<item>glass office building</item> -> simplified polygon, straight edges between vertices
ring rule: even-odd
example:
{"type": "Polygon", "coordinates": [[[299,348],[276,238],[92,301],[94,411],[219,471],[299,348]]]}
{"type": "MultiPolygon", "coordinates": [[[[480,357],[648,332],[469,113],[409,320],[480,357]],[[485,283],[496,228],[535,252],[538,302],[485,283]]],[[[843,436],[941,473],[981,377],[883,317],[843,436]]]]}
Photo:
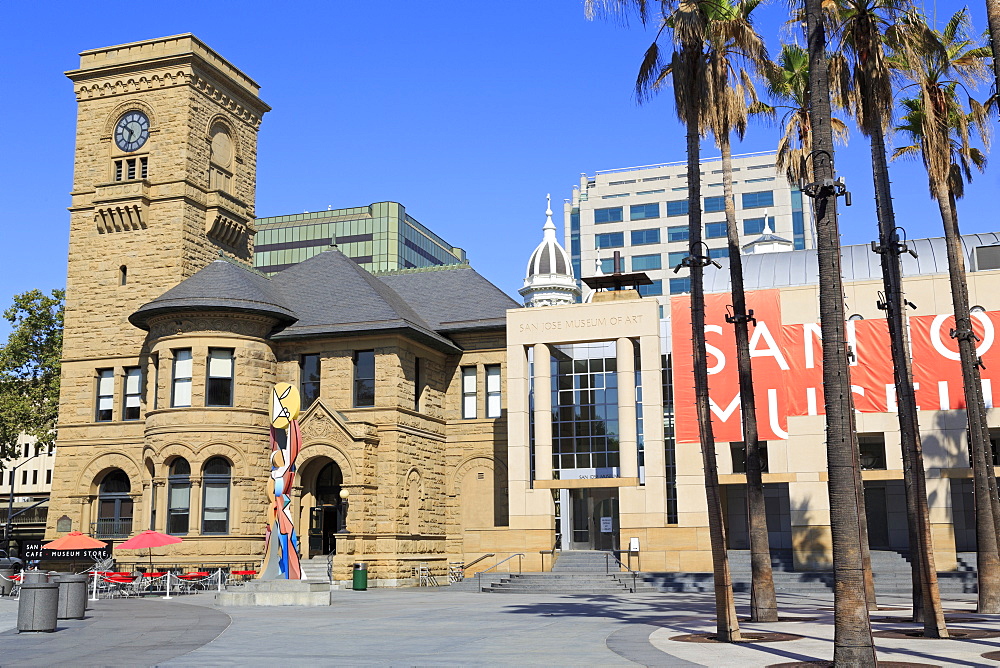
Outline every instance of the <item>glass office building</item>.
{"type": "Polygon", "coordinates": [[[410,268],[467,263],[464,249],[452,246],[409,215],[401,204],[393,202],[379,202],[367,206],[270,217],[256,219],[254,267],[267,274],[273,274],[315,255],[333,244],[368,271],[379,272],[410,268]]]}

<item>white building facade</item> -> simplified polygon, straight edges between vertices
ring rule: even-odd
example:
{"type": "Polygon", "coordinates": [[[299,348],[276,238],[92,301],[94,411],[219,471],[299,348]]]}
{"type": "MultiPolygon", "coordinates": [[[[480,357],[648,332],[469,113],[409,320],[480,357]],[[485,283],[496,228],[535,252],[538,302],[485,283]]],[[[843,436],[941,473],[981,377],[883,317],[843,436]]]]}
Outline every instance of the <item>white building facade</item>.
{"type": "MultiPolygon", "coordinates": [[[[688,188],[685,161],[639,167],[599,171],[593,176],[583,175],[564,206],[565,247],[569,250],[574,274],[578,279],[595,274],[598,261],[604,274],[612,273],[613,252],[619,251],[624,259],[623,272],[646,272],[654,283],[639,290],[643,296],[656,296],[661,305],[667,303],[668,295],[688,293],[690,287],[686,269],[674,274],[674,269],[688,252],[687,205],[688,188]]],[[[788,182],[784,174],[776,170],[774,152],[738,155],[733,157],[733,190],[742,246],[760,238],[762,234],[771,234],[787,242],[788,250],[803,250],[815,247],[810,200],[788,182]]],[[[727,246],[721,159],[713,158],[701,162],[702,188],[703,235],[711,258],[727,258],[727,246]]],[[[585,299],[589,290],[583,287],[585,299]]]]}

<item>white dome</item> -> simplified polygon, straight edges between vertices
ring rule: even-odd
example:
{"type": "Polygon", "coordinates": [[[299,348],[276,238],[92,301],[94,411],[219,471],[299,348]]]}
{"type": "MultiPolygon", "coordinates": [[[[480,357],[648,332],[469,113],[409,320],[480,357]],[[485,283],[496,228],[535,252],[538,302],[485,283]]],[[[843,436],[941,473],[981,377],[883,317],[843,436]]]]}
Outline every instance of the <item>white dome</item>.
{"type": "Polygon", "coordinates": [[[570,258],[566,251],[561,247],[556,238],[556,228],[552,220],[550,196],[547,196],[548,204],[546,211],[546,221],[543,227],[543,239],[533,252],[527,264],[524,286],[519,291],[525,298],[526,306],[542,306],[573,303],[579,295],[579,289],[574,278],[570,258]]]}

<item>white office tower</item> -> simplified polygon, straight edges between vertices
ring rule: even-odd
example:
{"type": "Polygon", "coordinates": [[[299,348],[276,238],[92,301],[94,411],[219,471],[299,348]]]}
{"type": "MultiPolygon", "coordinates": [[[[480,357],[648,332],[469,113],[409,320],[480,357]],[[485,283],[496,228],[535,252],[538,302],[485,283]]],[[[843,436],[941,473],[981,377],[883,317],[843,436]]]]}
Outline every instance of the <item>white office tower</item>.
{"type": "MultiPolygon", "coordinates": [[[[591,275],[596,261],[601,262],[604,274],[611,274],[612,255],[617,249],[622,257],[621,272],[645,272],[653,283],[638,288],[643,297],[655,297],[665,306],[670,296],[690,292],[689,270],[673,270],[690,251],[688,240],[688,190],[686,162],[673,163],[600,171],[593,175],[584,174],[564,207],[565,245],[570,254],[571,270],[579,277],[591,275]]],[[[815,248],[809,197],[788,183],[785,174],[776,169],[774,152],[733,156],[733,198],[743,254],[756,254],[815,248]]],[[[722,162],[717,157],[700,162],[704,253],[723,262],[728,256],[722,162]]],[[[591,290],[583,287],[584,297],[591,290]]]]}

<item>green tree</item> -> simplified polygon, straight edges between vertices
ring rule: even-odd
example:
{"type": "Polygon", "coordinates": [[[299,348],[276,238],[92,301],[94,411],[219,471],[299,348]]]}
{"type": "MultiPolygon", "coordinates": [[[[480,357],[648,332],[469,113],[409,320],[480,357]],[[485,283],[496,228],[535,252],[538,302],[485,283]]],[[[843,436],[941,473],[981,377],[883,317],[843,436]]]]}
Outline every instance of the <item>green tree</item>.
{"type": "Polygon", "coordinates": [[[994,73],[994,94],[1000,96],[1000,0],[986,0],[986,6],[988,29],[992,54],[992,61],[994,73]]]}
{"type": "Polygon", "coordinates": [[[54,442],[56,422],[59,402],[60,364],[62,349],[64,290],[53,290],[50,297],[36,289],[13,297],[13,305],[4,312],[4,318],[11,323],[12,329],[7,341],[0,350],[0,463],[14,456],[18,436],[23,433],[35,437],[39,446],[47,446],[54,442]]]}
{"type": "Polygon", "coordinates": [[[757,104],[757,94],[748,70],[756,73],[765,70],[769,60],[764,43],[752,24],[752,12],[760,5],[760,0],[733,2],[721,0],[710,14],[707,60],[707,110],[705,122],[721,152],[731,291],[733,312],[730,320],[734,326],[741,402],[742,429],[746,452],[748,523],[751,557],[751,587],[750,622],[779,621],[769,544],[749,340],[750,317],[747,312],[741,249],[733,192],[732,152],[731,137],[733,133],[742,139],[745,134],[750,109],[757,104]]]}
{"type": "Polygon", "coordinates": [[[716,14],[718,3],[713,0],[587,0],[588,17],[603,9],[619,12],[629,9],[635,10],[644,23],[655,23],[658,29],[656,37],[645,54],[637,80],[637,92],[641,98],[645,90],[665,72],[672,85],[676,113],[685,127],[687,165],[689,254],[684,263],[690,268],[692,339],[695,397],[704,470],[716,605],[717,638],[725,642],[739,641],[740,633],[726,548],[722,505],[710,411],[705,333],[704,267],[711,262],[702,239],[701,183],[700,176],[700,140],[706,129],[706,109],[708,98],[707,45],[711,37],[712,16],[716,14]],[[668,58],[661,58],[660,38],[667,43],[668,58]]]}
{"type": "Polygon", "coordinates": [[[824,396],[830,513],[835,585],[835,612],[834,664],[840,666],[876,666],[876,659],[867,606],[859,506],[860,481],[857,475],[857,451],[847,351],[843,343],[846,339],[840,240],[836,206],[839,189],[835,182],[830,73],[822,0],[805,0],[806,37],[808,46],[810,103],[809,120],[813,151],[807,157],[815,180],[805,191],[815,199],[820,320],[822,339],[824,396]]]}
{"type": "Polygon", "coordinates": [[[901,0],[839,0],[829,5],[833,28],[841,39],[843,54],[846,58],[849,84],[843,87],[844,106],[853,114],[862,133],[869,138],[876,200],[879,240],[876,248],[881,258],[886,311],[897,399],[911,552],[914,621],[924,621],[926,636],[948,637],[939,594],[928,512],[925,476],[911,363],[902,282],[901,254],[905,247],[900,241],[895,221],[886,152],[886,131],[891,125],[894,94],[891,69],[884,34],[899,32],[906,24],[895,24],[895,18],[907,7],[901,0]]]}
{"type": "Polygon", "coordinates": [[[917,96],[902,101],[902,122],[897,129],[909,137],[913,143],[896,149],[892,157],[919,156],[926,169],[931,196],[937,202],[944,229],[955,324],[952,335],[958,342],[969,431],[969,445],[973,468],[976,514],[979,612],[993,614],[1000,613],[1000,556],[998,550],[1000,515],[997,508],[997,490],[976,346],[977,339],[972,327],[965,267],[956,203],[964,193],[964,182],[971,181],[973,168],[982,169],[985,164],[985,155],[971,143],[972,133],[977,132],[984,141],[988,137],[986,109],[968,94],[964,105],[960,96],[966,84],[974,85],[985,80],[990,51],[972,39],[967,9],[955,13],[940,32],[931,28],[921,15],[911,12],[904,19],[908,31],[901,35],[894,63],[910,83],[917,96]]]}
{"type": "MultiPolygon", "coordinates": [[[[774,105],[757,104],[753,111],[771,116],[781,115],[780,121],[783,131],[777,147],[776,168],[784,170],[790,183],[812,182],[812,166],[808,158],[814,150],[810,117],[809,54],[798,45],[784,44],[774,66],[767,69],[765,76],[766,90],[774,105]]],[[[848,132],[846,124],[838,118],[831,116],[833,137],[840,143],[846,142],[848,132]]]]}

